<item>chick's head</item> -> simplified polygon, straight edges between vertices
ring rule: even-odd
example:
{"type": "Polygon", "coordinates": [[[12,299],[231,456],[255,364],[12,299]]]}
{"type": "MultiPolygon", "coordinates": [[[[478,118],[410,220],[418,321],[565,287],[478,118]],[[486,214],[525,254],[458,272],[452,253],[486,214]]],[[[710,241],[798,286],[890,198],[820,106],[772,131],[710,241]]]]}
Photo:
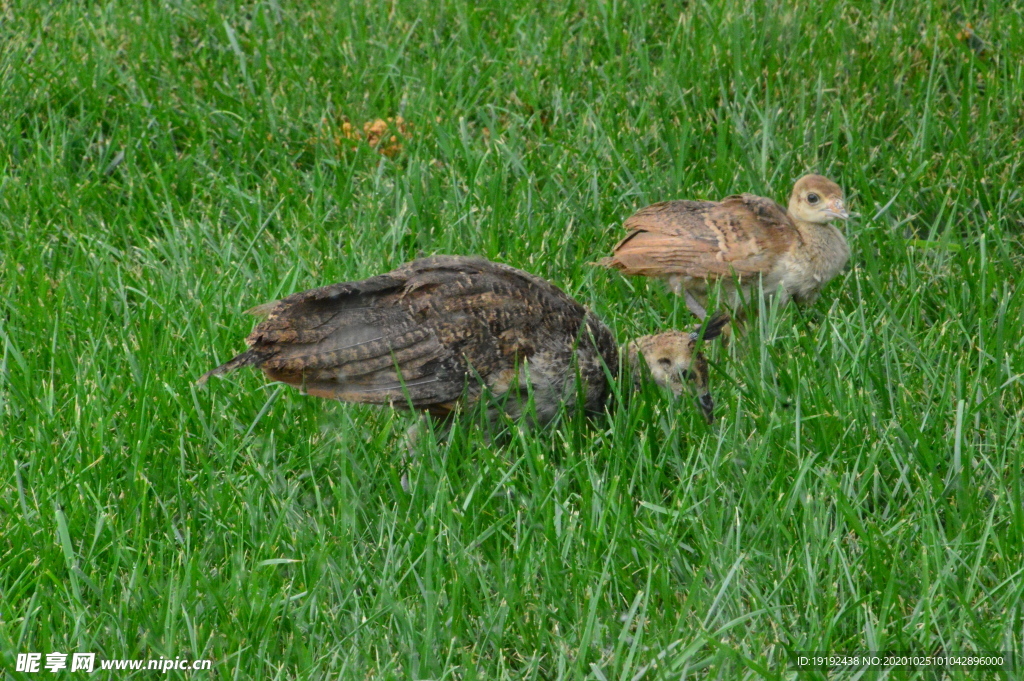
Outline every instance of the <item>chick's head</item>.
{"type": "Polygon", "coordinates": [[[819,224],[827,224],[836,219],[845,220],[849,218],[849,214],[845,208],[843,190],[835,183],[822,175],[805,175],[797,181],[793,189],[789,203],[789,212],[795,218],[804,222],[819,224]]]}

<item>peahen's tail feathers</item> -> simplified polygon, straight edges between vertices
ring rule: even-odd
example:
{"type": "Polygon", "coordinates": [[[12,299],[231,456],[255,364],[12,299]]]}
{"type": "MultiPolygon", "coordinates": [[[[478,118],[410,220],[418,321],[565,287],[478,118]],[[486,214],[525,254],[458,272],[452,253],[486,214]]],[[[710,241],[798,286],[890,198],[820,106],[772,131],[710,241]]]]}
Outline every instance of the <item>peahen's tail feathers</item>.
{"type": "Polygon", "coordinates": [[[251,349],[237,356],[226,363],[215,368],[202,375],[196,382],[200,386],[204,385],[211,377],[225,374],[242,367],[256,365],[264,361],[267,357],[266,353],[262,353],[251,349]]]}

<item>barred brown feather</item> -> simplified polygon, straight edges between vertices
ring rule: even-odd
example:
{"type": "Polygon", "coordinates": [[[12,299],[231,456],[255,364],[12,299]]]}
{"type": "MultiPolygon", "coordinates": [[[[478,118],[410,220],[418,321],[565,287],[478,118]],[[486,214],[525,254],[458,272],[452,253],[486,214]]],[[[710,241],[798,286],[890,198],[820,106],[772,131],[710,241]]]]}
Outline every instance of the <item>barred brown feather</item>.
{"type": "MultiPolygon", "coordinates": [[[[577,370],[585,392],[585,408],[598,410],[609,394],[607,376],[618,370],[618,354],[612,334],[600,320],[555,286],[526,272],[477,257],[437,256],[411,262],[387,274],[298,293],[255,309],[266,317],[246,339],[251,349],[201,377],[200,382],[243,366],[258,365],[270,379],[284,382],[317,396],[354,402],[411,407],[442,417],[464,400],[476,401],[485,387],[498,397],[531,387],[538,419],[547,421],[563,402],[572,406],[577,370]]],[[[506,408],[514,417],[523,406],[518,399],[506,401],[506,408]]]]}

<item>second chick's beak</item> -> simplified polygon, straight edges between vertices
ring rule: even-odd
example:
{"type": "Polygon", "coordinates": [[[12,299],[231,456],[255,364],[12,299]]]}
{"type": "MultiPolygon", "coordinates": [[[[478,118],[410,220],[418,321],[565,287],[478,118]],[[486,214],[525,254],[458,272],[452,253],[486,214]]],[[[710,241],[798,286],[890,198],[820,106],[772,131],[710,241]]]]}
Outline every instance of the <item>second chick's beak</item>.
{"type": "Polygon", "coordinates": [[[714,422],[714,417],[713,413],[714,407],[714,403],[710,391],[699,396],[699,403],[702,411],[708,423],[711,424],[714,422]]]}
{"type": "Polygon", "coordinates": [[[834,199],[829,205],[827,212],[829,216],[833,218],[845,220],[850,217],[845,207],[842,199],[834,199]]]}

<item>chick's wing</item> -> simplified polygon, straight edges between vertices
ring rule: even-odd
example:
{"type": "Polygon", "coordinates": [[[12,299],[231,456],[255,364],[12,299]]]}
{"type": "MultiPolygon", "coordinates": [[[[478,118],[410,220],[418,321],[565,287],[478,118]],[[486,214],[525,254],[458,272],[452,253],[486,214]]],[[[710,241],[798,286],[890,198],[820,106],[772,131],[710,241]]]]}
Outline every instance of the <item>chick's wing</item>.
{"type": "Polygon", "coordinates": [[[783,208],[769,199],[749,194],[728,197],[720,202],[674,201],[653,204],[640,210],[625,222],[625,227],[632,232],[615,247],[612,257],[602,259],[601,264],[633,275],[654,276],[680,275],[701,278],[713,278],[736,275],[746,276],[769,272],[779,257],[788,251],[799,235],[791,219],[783,208]]]}

